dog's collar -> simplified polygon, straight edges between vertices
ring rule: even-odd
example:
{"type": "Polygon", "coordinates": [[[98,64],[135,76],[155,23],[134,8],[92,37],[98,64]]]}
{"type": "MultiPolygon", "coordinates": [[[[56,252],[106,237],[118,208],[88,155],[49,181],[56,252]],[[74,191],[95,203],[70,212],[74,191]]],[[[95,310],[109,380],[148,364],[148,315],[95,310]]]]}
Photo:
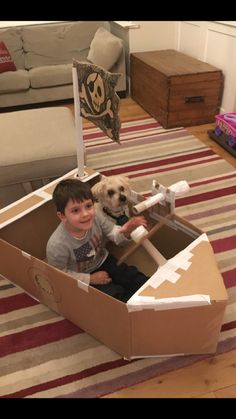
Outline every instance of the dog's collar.
{"type": "Polygon", "coordinates": [[[104,213],[111,217],[116,221],[117,225],[121,225],[125,224],[128,220],[129,219],[125,213],[125,212],[122,214],[118,216],[114,216],[108,209],[104,207],[103,210],[104,213]]]}

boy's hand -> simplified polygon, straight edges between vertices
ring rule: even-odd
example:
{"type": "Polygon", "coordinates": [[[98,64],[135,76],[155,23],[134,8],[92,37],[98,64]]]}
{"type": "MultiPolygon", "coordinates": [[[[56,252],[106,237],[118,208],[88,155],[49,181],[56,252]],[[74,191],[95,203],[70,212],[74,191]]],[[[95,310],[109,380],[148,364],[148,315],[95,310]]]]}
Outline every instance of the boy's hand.
{"type": "Polygon", "coordinates": [[[120,232],[124,234],[127,238],[130,238],[130,233],[134,230],[141,225],[142,225],[145,227],[147,227],[147,221],[144,216],[136,216],[138,217],[133,217],[121,227],[120,232]]]}
{"type": "Polygon", "coordinates": [[[107,272],[105,271],[100,271],[90,274],[90,284],[94,285],[103,284],[107,284],[111,282],[112,281],[107,272]]]}

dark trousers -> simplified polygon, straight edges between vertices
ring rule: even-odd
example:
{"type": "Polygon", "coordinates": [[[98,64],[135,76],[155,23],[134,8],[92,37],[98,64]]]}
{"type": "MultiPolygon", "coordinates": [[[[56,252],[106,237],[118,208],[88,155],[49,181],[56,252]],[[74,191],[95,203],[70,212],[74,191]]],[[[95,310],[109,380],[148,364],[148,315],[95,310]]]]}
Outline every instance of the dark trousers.
{"type": "Polygon", "coordinates": [[[148,280],[148,277],[141,272],[134,266],[130,266],[124,263],[118,266],[117,263],[117,259],[113,255],[109,254],[107,258],[100,267],[93,272],[102,271],[106,271],[109,275],[112,280],[112,282],[108,284],[98,285],[92,285],[96,288],[106,293],[111,296],[124,302],[127,302],[130,297],[148,280]]]}

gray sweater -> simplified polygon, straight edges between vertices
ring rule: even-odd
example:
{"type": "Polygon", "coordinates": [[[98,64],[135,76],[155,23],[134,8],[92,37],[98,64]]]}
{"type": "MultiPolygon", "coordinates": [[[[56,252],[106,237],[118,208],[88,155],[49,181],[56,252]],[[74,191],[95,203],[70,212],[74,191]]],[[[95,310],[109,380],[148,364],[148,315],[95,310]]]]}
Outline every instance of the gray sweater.
{"type": "Polygon", "coordinates": [[[90,273],[99,268],[102,264],[108,255],[108,251],[105,247],[105,243],[108,239],[118,244],[127,240],[123,234],[119,231],[121,227],[116,225],[99,211],[96,215],[92,228],[86,232],[85,236],[81,239],[73,237],[67,230],[63,222],[61,222],[50,237],[47,244],[46,250],[47,260],[49,264],[70,274],[76,279],[88,284],[90,283],[90,273]]]}

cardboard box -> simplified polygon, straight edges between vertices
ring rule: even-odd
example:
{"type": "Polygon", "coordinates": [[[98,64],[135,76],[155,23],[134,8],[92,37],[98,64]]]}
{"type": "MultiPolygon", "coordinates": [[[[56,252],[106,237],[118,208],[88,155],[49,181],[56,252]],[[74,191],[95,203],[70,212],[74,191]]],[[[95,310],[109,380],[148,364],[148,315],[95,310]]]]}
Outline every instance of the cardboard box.
{"type": "Polygon", "coordinates": [[[215,121],[215,116],[219,111],[223,89],[223,75],[221,70],[205,62],[199,60],[175,50],[160,50],[158,51],[148,51],[131,54],[131,96],[137,102],[165,128],[170,128],[178,126],[185,126],[203,124],[215,121]]]}
{"type": "MultiPolygon", "coordinates": [[[[223,315],[227,300],[227,294],[210,244],[205,234],[181,218],[175,215],[156,232],[149,240],[168,259],[167,263],[158,269],[154,261],[142,245],[136,246],[135,251],[127,258],[127,263],[136,265],[151,278],[147,282],[126,304],[76,280],[65,273],[49,265],[44,261],[47,240],[59,222],[54,205],[51,200],[51,194],[58,180],[53,182],[0,210],[0,273],[35,298],[83,329],[116,352],[127,358],[156,356],[161,355],[214,353],[216,349],[223,315]]],[[[110,249],[118,258],[133,244],[132,240],[125,246],[117,247],[112,243],[110,249]]],[[[144,214],[154,226],[157,221],[158,215],[154,212],[144,214]]],[[[91,172],[87,180],[92,184],[101,178],[98,173],[91,172]]],[[[67,174],[64,178],[75,176],[76,170],[67,174]]],[[[134,193],[138,200],[144,200],[139,195],[134,193]]]]}

